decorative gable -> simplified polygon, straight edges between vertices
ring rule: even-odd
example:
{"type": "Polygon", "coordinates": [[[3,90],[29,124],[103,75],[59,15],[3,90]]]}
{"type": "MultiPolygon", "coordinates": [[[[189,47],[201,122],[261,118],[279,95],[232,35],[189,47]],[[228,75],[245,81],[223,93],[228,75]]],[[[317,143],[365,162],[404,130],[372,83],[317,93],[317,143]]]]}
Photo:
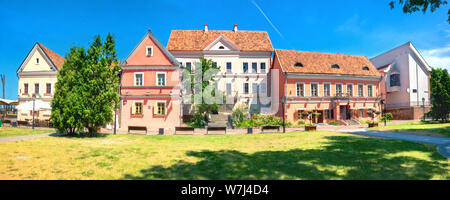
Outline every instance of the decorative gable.
{"type": "Polygon", "coordinates": [[[147,65],[156,66],[170,66],[172,65],[179,66],[179,64],[176,60],[150,31],[149,31],[140,42],[134,49],[126,59],[125,58],[124,65],[127,66],[133,65],[136,66],[149,66],[147,65]]]}
{"type": "Polygon", "coordinates": [[[240,51],[240,50],[237,45],[234,44],[229,40],[222,36],[219,36],[219,37],[205,48],[204,51],[240,51]]]}
{"type": "MultiPolygon", "coordinates": [[[[50,51],[49,49],[45,48],[45,49],[38,43],[36,43],[31,50],[19,68],[16,73],[19,75],[23,72],[55,72],[58,70],[58,66],[56,66],[49,56],[45,51],[45,50],[50,51]]],[[[50,52],[56,55],[51,55],[58,59],[58,64],[62,65],[63,61],[64,63],[64,58],[60,57],[60,56],[53,52],[50,52]]]]}

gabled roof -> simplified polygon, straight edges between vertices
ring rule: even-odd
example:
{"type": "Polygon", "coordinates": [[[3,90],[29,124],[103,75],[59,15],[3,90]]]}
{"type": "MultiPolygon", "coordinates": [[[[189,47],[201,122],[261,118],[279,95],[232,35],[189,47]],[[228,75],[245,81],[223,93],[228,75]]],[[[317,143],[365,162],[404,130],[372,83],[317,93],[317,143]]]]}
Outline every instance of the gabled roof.
{"type": "Polygon", "coordinates": [[[228,31],[210,30],[206,31],[200,30],[172,30],[168,43],[167,48],[170,51],[202,51],[216,40],[221,36],[227,39],[242,51],[270,52],[274,51],[270,39],[266,31],[228,31]]]}
{"type": "Polygon", "coordinates": [[[298,73],[321,74],[336,74],[349,75],[372,76],[381,76],[377,70],[373,65],[366,57],[362,56],[339,54],[326,53],[308,52],[292,50],[286,50],[276,49],[275,52],[277,58],[280,63],[283,72],[298,73]],[[338,65],[338,68],[332,68],[333,65],[338,65]],[[370,70],[363,70],[363,67],[366,67],[370,70]],[[302,65],[303,67],[294,66],[296,65],[302,65]]]}
{"type": "Polygon", "coordinates": [[[173,65],[177,66],[181,66],[181,65],[176,59],[167,49],[156,37],[151,31],[150,28],[148,31],[138,44],[131,52],[121,64],[122,65],[126,65],[128,60],[143,43],[144,43],[145,39],[149,37],[149,38],[153,40],[156,45],[160,48],[165,55],[169,59],[172,64],[173,65]]]}
{"type": "Polygon", "coordinates": [[[38,42],[36,42],[32,49],[29,52],[26,57],[23,61],[20,66],[16,72],[18,74],[22,71],[24,66],[25,66],[25,63],[27,63],[31,57],[33,52],[38,51],[40,51],[45,59],[46,59],[52,68],[56,71],[61,69],[65,60],[64,58],[46,47],[40,43],[38,42]]]}
{"type": "Polygon", "coordinates": [[[390,50],[386,52],[372,58],[369,60],[372,60],[378,57],[389,53],[397,49],[401,48],[408,47],[410,51],[414,54],[430,73],[431,69],[432,70],[431,68],[420,53],[419,52],[412,43],[413,42],[408,42],[404,44],[390,50]]]}

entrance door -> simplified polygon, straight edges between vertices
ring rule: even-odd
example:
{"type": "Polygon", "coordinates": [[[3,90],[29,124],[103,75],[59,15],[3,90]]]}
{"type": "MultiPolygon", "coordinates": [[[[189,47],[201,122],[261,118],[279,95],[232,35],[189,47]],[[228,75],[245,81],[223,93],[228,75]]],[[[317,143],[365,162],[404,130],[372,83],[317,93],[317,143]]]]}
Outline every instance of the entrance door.
{"type": "Polygon", "coordinates": [[[343,120],[347,120],[347,110],[346,106],[340,106],[340,119],[343,120]]]}

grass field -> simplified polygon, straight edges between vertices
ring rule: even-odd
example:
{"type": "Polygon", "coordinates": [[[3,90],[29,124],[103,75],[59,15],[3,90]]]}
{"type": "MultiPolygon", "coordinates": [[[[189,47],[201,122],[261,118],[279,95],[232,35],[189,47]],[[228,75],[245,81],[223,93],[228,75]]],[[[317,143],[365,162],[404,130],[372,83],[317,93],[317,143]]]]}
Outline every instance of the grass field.
{"type": "Polygon", "coordinates": [[[20,136],[27,135],[42,134],[55,132],[54,130],[50,130],[28,129],[21,128],[5,127],[0,127],[0,137],[7,137],[20,136]]]}
{"type": "Polygon", "coordinates": [[[430,121],[432,122],[412,122],[400,124],[384,126],[381,126],[373,128],[370,128],[370,130],[389,130],[389,131],[413,133],[415,132],[420,133],[437,133],[441,135],[446,137],[450,137],[450,123],[444,123],[434,122],[430,121]]]}
{"type": "Polygon", "coordinates": [[[409,142],[370,138],[335,132],[302,132],[285,134],[222,135],[170,136],[108,135],[96,138],[54,137],[31,140],[0,143],[0,179],[309,179],[339,179],[450,179],[450,161],[437,153],[435,146],[419,144],[409,142]]]}

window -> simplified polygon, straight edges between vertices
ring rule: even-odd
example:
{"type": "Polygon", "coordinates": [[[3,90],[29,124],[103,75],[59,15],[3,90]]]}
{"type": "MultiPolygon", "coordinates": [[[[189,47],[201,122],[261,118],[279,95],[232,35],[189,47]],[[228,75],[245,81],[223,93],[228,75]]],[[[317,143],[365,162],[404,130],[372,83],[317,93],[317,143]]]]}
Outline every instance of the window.
{"type": "Polygon", "coordinates": [[[254,94],[258,94],[259,87],[257,83],[253,83],[252,86],[252,93],[254,94]]]}
{"type": "Polygon", "coordinates": [[[293,65],[296,67],[303,67],[303,64],[299,62],[297,62],[293,65]]]}
{"type": "Polygon", "coordinates": [[[157,113],[155,114],[160,115],[165,115],[165,103],[159,102],[161,103],[157,103],[157,113]]]}
{"type": "Polygon", "coordinates": [[[243,63],[243,71],[244,73],[248,73],[248,63],[244,62],[246,63],[243,63]]]}
{"type": "Polygon", "coordinates": [[[51,85],[52,84],[48,83],[46,85],[46,94],[51,94],[51,85]]]}
{"type": "Polygon", "coordinates": [[[219,49],[225,49],[224,46],[220,46],[219,49]]]}
{"type": "Polygon", "coordinates": [[[359,114],[362,119],[364,116],[364,109],[359,109],[359,114]]]}
{"type": "Polygon", "coordinates": [[[226,91],[227,95],[232,95],[232,84],[231,83],[227,83],[226,86],[226,91]]]}
{"type": "Polygon", "coordinates": [[[39,64],[39,58],[36,58],[36,64],[39,64]]]}
{"type": "Polygon", "coordinates": [[[305,113],[305,110],[297,110],[297,119],[307,119],[307,117],[303,116],[303,113],[305,113]]]}
{"type": "Polygon", "coordinates": [[[152,52],[153,47],[149,46],[147,46],[146,49],[146,56],[149,57],[149,56],[153,56],[153,50],[152,52]]]}
{"type": "Polygon", "coordinates": [[[312,83],[311,86],[311,96],[316,97],[318,96],[318,84],[316,83],[312,83]]]}
{"type": "Polygon", "coordinates": [[[400,86],[400,74],[391,74],[390,77],[390,84],[391,88],[393,86],[400,86]]]}
{"type": "Polygon", "coordinates": [[[368,97],[372,97],[373,95],[372,85],[368,85],[368,97]]]}
{"type": "Polygon", "coordinates": [[[163,73],[157,73],[157,85],[160,86],[164,86],[166,85],[165,80],[165,74],[163,73]]]}
{"type": "Polygon", "coordinates": [[[342,89],[342,84],[338,84],[334,85],[336,86],[335,90],[336,89],[335,93],[336,91],[336,96],[342,96],[342,92],[343,94],[342,89]]]}
{"type": "Polygon", "coordinates": [[[266,63],[260,63],[261,67],[260,65],[261,71],[260,69],[261,72],[259,73],[266,73],[266,63]]]}
{"type": "Polygon", "coordinates": [[[349,96],[353,96],[353,85],[351,84],[347,84],[347,93],[349,96]]]}
{"type": "Polygon", "coordinates": [[[261,83],[260,88],[261,94],[266,94],[267,92],[267,87],[266,83],[261,83]]]}
{"type": "Polygon", "coordinates": [[[364,96],[363,91],[363,85],[358,85],[358,95],[359,97],[363,97],[364,96]]]}
{"type": "Polygon", "coordinates": [[[143,105],[143,103],[141,102],[135,102],[135,114],[138,115],[142,115],[143,105]]]}
{"type": "Polygon", "coordinates": [[[213,62],[213,68],[217,68],[218,65],[217,62],[213,62]]]}
{"type": "Polygon", "coordinates": [[[366,71],[369,71],[369,68],[366,66],[365,65],[362,69],[366,71]]]}
{"type": "Polygon", "coordinates": [[[227,62],[226,65],[227,72],[230,73],[232,72],[232,63],[231,62],[227,62]]]}
{"type": "Polygon", "coordinates": [[[24,84],[24,94],[28,94],[28,84],[24,84]]]}
{"type": "Polygon", "coordinates": [[[252,73],[257,73],[257,63],[252,63],[252,73]]]}
{"type": "Polygon", "coordinates": [[[330,84],[329,83],[325,83],[324,86],[324,96],[328,97],[332,96],[330,94],[330,84]]]}
{"type": "Polygon", "coordinates": [[[143,86],[143,74],[135,74],[135,86],[143,86]]]}
{"type": "Polygon", "coordinates": [[[249,83],[244,83],[244,94],[248,94],[249,92],[249,83]]]}
{"type": "Polygon", "coordinates": [[[39,84],[35,84],[35,94],[39,94],[39,84]]]}
{"type": "Polygon", "coordinates": [[[324,111],[324,118],[327,119],[334,119],[334,114],[332,109],[328,109],[324,111]]]}
{"type": "Polygon", "coordinates": [[[191,65],[192,65],[191,62],[186,62],[186,67],[185,65],[186,69],[188,69],[192,74],[192,70],[191,65]]]}
{"type": "Polygon", "coordinates": [[[417,93],[417,89],[413,89],[413,93],[417,93]]]}
{"type": "Polygon", "coordinates": [[[299,96],[303,97],[304,95],[304,84],[302,83],[297,83],[297,96],[299,96]]]}
{"type": "Polygon", "coordinates": [[[330,67],[333,69],[340,69],[340,66],[337,64],[335,64],[330,67]]]}

